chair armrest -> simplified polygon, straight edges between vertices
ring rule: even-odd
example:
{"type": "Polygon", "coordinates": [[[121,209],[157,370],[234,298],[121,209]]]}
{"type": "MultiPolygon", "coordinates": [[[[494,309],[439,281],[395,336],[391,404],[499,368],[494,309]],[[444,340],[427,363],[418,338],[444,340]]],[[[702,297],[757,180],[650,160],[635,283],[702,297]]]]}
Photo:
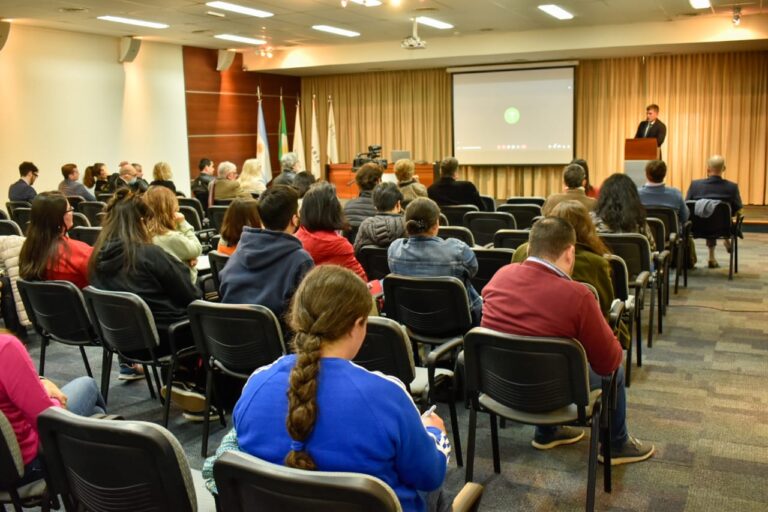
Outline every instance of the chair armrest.
{"type": "Polygon", "coordinates": [[[609,313],[609,324],[614,332],[617,328],[620,320],[624,312],[625,305],[624,302],[619,299],[614,299],[611,305],[609,313]]]}
{"type": "Polygon", "coordinates": [[[180,338],[180,334],[186,332],[191,338],[191,330],[190,321],[187,319],[171,324],[168,328],[168,339],[170,348],[172,354],[176,354],[178,356],[185,355],[197,352],[197,349],[194,344],[191,346],[182,348],[180,351],[177,351],[177,338],[180,338]]]}
{"type": "Polygon", "coordinates": [[[669,250],[662,250],[664,251],[657,252],[653,254],[653,259],[656,264],[656,268],[663,267],[665,266],[667,261],[669,261],[671,254],[669,250]]]}
{"type": "Polygon", "coordinates": [[[608,416],[608,406],[612,410],[616,409],[617,403],[617,374],[619,370],[618,367],[611,375],[603,376],[601,380],[602,397],[603,397],[602,401],[603,405],[601,413],[601,423],[603,426],[607,426],[608,416]]]}
{"type": "MultiPolygon", "coordinates": [[[[634,282],[629,285],[633,287],[638,291],[643,289],[647,286],[650,279],[651,275],[649,271],[642,271],[636,278],[634,282]]],[[[636,293],[636,296],[640,294],[636,293]]]]}
{"type": "Polygon", "coordinates": [[[688,220],[684,223],[683,223],[681,231],[683,239],[686,240],[689,238],[691,232],[692,226],[692,220],[688,220]]]}
{"type": "Polygon", "coordinates": [[[469,482],[464,485],[452,502],[452,512],[473,512],[479,509],[479,506],[483,492],[483,486],[477,483],[469,482]]]}
{"type": "Polygon", "coordinates": [[[670,246],[677,245],[680,241],[680,237],[679,239],[677,233],[670,233],[669,236],[669,242],[670,246]]]}
{"type": "Polygon", "coordinates": [[[463,338],[456,338],[448,342],[442,344],[438,346],[428,354],[426,359],[427,363],[428,378],[429,392],[428,391],[430,402],[431,402],[435,387],[434,379],[435,375],[436,365],[438,361],[448,358],[454,351],[463,348],[463,338]]]}

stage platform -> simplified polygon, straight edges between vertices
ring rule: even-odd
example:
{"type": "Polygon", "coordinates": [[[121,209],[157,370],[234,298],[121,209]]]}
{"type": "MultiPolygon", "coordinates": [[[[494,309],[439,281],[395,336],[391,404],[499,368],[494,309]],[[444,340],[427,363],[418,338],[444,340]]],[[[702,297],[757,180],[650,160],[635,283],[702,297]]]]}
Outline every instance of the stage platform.
{"type": "Polygon", "coordinates": [[[743,232],[759,232],[768,233],[768,206],[762,205],[748,205],[743,208],[744,217],[743,232]]]}

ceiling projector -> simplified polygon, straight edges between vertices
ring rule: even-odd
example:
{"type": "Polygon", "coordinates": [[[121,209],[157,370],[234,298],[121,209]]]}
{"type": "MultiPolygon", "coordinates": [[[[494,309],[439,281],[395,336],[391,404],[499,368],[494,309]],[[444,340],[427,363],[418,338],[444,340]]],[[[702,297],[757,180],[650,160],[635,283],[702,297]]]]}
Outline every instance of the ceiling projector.
{"type": "Polygon", "coordinates": [[[410,36],[402,40],[401,47],[408,50],[425,49],[427,48],[427,42],[418,37],[410,36]]]}

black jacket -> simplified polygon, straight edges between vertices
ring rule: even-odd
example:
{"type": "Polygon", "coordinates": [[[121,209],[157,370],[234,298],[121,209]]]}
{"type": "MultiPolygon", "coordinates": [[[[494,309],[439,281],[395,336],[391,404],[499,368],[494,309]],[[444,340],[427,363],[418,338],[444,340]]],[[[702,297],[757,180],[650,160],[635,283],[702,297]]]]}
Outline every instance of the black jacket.
{"type": "Polygon", "coordinates": [[[649,121],[644,121],[639,124],[635,137],[636,138],[657,138],[657,147],[660,147],[664,142],[666,135],[666,125],[658,119],[656,120],[650,128],[647,135],[645,133],[646,126],[649,121]]]}
{"type": "Polygon", "coordinates": [[[163,186],[173,191],[174,192],[176,192],[176,188],[174,182],[169,180],[155,180],[150,183],[149,182],[149,186],[163,186]]]}
{"type": "Polygon", "coordinates": [[[452,177],[443,176],[428,188],[428,196],[439,205],[463,205],[468,204],[477,206],[480,211],[484,211],[484,207],[478,191],[474,184],[468,181],[459,181],[452,177]]]}
{"type": "Polygon", "coordinates": [[[394,240],[405,237],[405,229],[403,216],[398,214],[379,213],[373,217],[370,217],[364,220],[360,226],[354,242],[354,247],[356,254],[363,246],[370,245],[387,248],[394,240]]]}
{"type": "Polygon", "coordinates": [[[372,197],[372,191],[362,191],[358,197],[348,201],[344,207],[344,212],[347,220],[352,227],[357,227],[367,218],[375,216],[377,212],[373,204],[372,197]]]}
{"type": "Polygon", "coordinates": [[[281,173],[272,180],[270,186],[279,185],[285,185],[292,186],[294,182],[295,177],[297,173],[292,170],[288,170],[284,169],[281,173]]]}

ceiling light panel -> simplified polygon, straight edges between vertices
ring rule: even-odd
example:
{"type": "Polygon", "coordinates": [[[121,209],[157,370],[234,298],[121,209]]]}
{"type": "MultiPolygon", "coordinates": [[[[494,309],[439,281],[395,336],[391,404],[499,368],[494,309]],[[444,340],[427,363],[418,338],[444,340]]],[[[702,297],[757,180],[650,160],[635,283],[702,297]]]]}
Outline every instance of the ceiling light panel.
{"type": "Polygon", "coordinates": [[[351,2],[368,7],[376,7],[382,5],[382,2],[378,0],[351,0],[351,2]]]}
{"type": "Polygon", "coordinates": [[[689,0],[689,3],[693,9],[703,9],[710,8],[711,6],[710,0],[689,0]]]}
{"type": "Polygon", "coordinates": [[[254,45],[261,45],[266,44],[266,40],[241,36],[229,34],[219,34],[214,36],[214,38],[235,42],[254,45]]]}
{"type": "Polygon", "coordinates": [[[147,21],[129,18],[114,16],[107,15],[98,17],[99,20],[114,22],[149,28],[160,29],[164,29],[169,28],[169,25],[161,23],[147,21]]]}
{"type": "Polygon", "coordinates": [[[442,29],[442,30],[454,28],[454,26],[448,23],[428,17],[420,16],[415,19],[417,23],[428,26],[438,29],[442,29]]]}
{"type": "Polygon", "coordinates": [[[206,2],[206,6],[240,14],[262,18],[270,17],[274,15],[273,13],[228,2],[220,1],[206,2]]]}
{"type": "Polygon", "coordinates": [[[335,27],[327,25],[313,25],[312,28],[316,30],[333,34],[348,37],[356,37],[360,36],[360,33],[345,29],[335,27]]]}
{"type": "Polygon", "coordinates": [[[573,14],[558,6],[553,4],[545,4],[540,6],[539,4],[538,9],[560,20],[568,20],[574,18],[573,14]]]}

